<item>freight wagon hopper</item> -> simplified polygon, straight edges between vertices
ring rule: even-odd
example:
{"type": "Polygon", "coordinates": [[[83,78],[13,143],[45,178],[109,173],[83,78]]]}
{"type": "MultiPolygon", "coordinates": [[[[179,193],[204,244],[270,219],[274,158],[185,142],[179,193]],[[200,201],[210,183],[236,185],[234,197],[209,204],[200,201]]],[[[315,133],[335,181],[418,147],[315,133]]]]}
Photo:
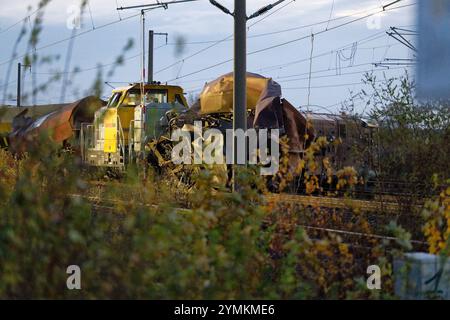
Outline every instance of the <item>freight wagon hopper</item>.
{"type": "Polygon", "coordinates": [[[42,116],[49,114],[69,104],[48,104],[50,105],[26,106],[20,107],[12,106],[8,105],[0,106],[0,146],[4,148],[8,147],[8,136],[13,130],[13,122],[16,117],[20,115],[28,117],[32,122],[42,116]]]}
{"type": "Polygon", "coordinates": [[[64,148],[71,148],[78,149],[78,144],[81,126],[81,122],[92,121],[95,111],[102,107],[105,102],[96,97],[90,96],[72,103],[55,105],[15,108],[14,112],[10,111],[11,113],[18,112],[11,120],[11,131],[8,135],[9,149],[14,153],[21,153],[26,152],[31,143],[36,143],[39,137],[45,135],[51,140],[47,142],[57,143],[64,148]]]}
{"type": "MultiPolygon", "coordinates": [[[[358,186],[359,191],[366,193],[372,191],[374,181],[377,175],[377,143],[375,134],[378,126],[363,119],[345,114],[317,113],[308,113],[304,114],[314,129],[316,138],[325,137],[328,143],[315,155],[318,166],[313,174],[318,177],[320,185],[325,189],[331,188],[333,191],[336,183],[336,173],[338,170],[350,167],[354,168],[359,178],[362,178],[363,184],[358,186]],[[331,185],[327,182],[327,168],[323,165],[325,158],[331,166],[334,179],[331,185]]],[[[304,188],[299,182],[299,189],[304,188]]]]}
{"type": "Polygon", "coordinates": [[[326,149],[322,151],[321,157],[328,157],[334,168],[342,168],[348,166],[352,166],[361,171],[371,171],[370,176],[375,175],[373,170],[376,166],[376,149],[377,145],[375,140],[374,131],[377,130],[378,126],[362,119],[344,114],[316,113],[309,113],[305,115],[311,123],[315,130],[317,137],[325,137],[329,143],[326,149]]]}

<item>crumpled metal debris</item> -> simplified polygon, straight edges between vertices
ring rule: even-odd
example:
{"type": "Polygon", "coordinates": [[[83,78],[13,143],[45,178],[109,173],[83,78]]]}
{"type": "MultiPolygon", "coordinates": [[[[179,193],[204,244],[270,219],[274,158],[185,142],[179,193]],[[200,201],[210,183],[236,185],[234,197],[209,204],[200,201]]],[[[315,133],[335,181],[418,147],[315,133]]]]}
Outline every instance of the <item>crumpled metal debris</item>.
{"type": "MultiPolygon", "coordinates": [[[[282,98],[281,86],[272,79],[253,73],[247,73],[247,127],[258,129],[280,129],[280,135],[288,137],[288,149],[291,169],[295,169],[305,150],[314,139],[314,132],[312,127],[307,123],[307,119],[291,104],[287,100],[282,98]]],[[[206,84],[203,89],[198,100],[187,111],[175,116],[169,121],[171,129],[191,127],[195,121],[202,121],[204,128],[216,128],[223,132],[227,129],[232,128],[233,94],[233,73],[228,73],[206,84]]],[[[167,136],[160,141],[167,142],[167,136]]]]}

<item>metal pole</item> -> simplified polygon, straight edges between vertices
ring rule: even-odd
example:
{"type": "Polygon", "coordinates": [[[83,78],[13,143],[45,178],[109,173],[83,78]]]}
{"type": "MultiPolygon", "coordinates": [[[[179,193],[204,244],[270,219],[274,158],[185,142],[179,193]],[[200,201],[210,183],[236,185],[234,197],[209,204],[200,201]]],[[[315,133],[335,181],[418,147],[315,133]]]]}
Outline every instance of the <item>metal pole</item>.
{"type": "MultiPolygon", "coordinates": [[[[246,109],[247,96],[246,93],[246,26],[247,19],[246,12],[246,0],[235,0],[234,3],[235,7],[234,18],[234,86],[233,109],[233,130],[241,129],[245,132],[247,128],[246,109]]],[[[236,139],[233,139],[233,145],[234,159],[236,162],[237,156],[237,148],[236,139]]],[[[245,151],[245,164],[247,161],[247,143],[245,143],[244,153],[245,151]]],[[[235,176],[233,169],[233,179],[234,189],[236,189],[235,176]]]]}
{"type": "Polygon", "coordinates": [[[21,64],[19,61],[18,66],[18,70],[17,87],[17,107],[20,107],[21,105],[21,64]]]}
{"type": "Polygon", "coordinates": [[[154,52],[154,31],[150,29],[149,33],[148,52],[148,71],[147,69],[148,75],[148,82],[149,84],[153,82],[153,72],[154,52]]]}
{"type": "Polygon", "coordinates": [[[145,65],[145,25],[145,14],[144,10],[141,11],[142,19],[142,83],[146,82],[145,81],[145,72],[146,74],[145,65]]]}

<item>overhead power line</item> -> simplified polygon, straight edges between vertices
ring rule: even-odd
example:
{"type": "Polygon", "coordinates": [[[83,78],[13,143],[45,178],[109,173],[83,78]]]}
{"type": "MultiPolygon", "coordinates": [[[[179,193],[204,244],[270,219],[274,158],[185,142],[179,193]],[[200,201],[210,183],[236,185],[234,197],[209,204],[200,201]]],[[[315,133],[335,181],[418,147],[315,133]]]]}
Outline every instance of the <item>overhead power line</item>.
{"type": "MultiPolygon", "coordinates": [[[[286,79],[292,78],[294,77],[305,76],[309,75],[309,72],[305,72],[303,73],[294,74],[283,76],[273,77],[273,79],[279,82],[288,82],[291,80],[283,80],[286,79]]],[[[177,83],[182,83],[207,82],[213,80],[211,76],[206,78],[195,79],[183,81],[177,81],[177,83]]],[[[340,68],[342,69],[357,68],[364,66],[369,66],[374,64],[370,62],[366,62],[368,63],[363,63],[345,67],[340,68]]],[[[337,68],[328,68],[326,69],[322,69],[311,72],[311,74],[316,74],[328,72],[332,72],[337,70],[337,68]]],[[[337,74],[327,75],[323,77],[344,75],[347,73],[342,73],[341,74],[337,74]]],[[[308,79],[307,77],[304,78],[294,79],[291,81],[298,80],[302,79],[300,80],[308,79]]],[[[317,77],[312,77],[312,79],[319,78],[323,76],[319,76],[317,77]]],[[[361,71],[362,74],[365,71],[361,71]]]]}
{"type": "Polygon", "coordinates": [[[291,1],[285,4],[277,9],[272,11],[272,12],[268,14],[263,16],[262,18],[258,20],[253,24],[248,27],[249,30],[253,25],[254,25],[266,19],[271,16],[280,11],[291,4],[297,0],[291,0],[291,1]]]}
{"type": "MultiPolygon", "coordinates": [[[[252,55],[270,50],[291,44],[303,40],[310,38],[312,35],[316,36],[339,28],[372,16],[385,11],[390,11],[416,5],[417,3],[405,5],[402,6],[392,7],[385,10],[381,9],[375,12],[366,15],[327,29],[322,30],[315,33],[290,40],[267,47],[249,52],[247,55],[252,55]]],[[[233,59],[231,58],[197,70],[167,81],[165,82],[170,82],[196,74],[200,73],[204,71],[209,70],[233,61],[233,59]]],[[[176,64],[175,62],[172,66],[176,64]]]]}
{"type": "MultiPolygon", "coordinates": [[[[375,14],[385,11],[390,11],[388,10],[380,10],[379,7],[373,7],[373,8],[360,11],[347,15],[330,19],[325,20],[313,23],[290,28],[280,30],[257,34],[251,35],[247,38],[256,38],[274,35],[288,32],[295,31],[323,24],[327,24],[326,30],[328,27],[329,23],[360,15],[378,9],[378,10],[375,14]]],[[[217,40],[201,41],[187,42],[186,45],[199,44],[212,44],[197,51],[192,54],[187,56],[168,65],[159,70],[155,74],[160,73],[173,67],[180,63],[184,62],[224,42],[231,41],[233,36],[230,35],[222,39],[217,40]]],[[[264,19],[260,19],[253,23],[247,28],[250,28],[258,23],[264,19]]],[[[285,6],[291,4],[291,2],[285,5],[285,6]]],[[[263,18],[267,18],[270,14],[266,16],[263,18]]],[[[277,9],[282,9],[284,6],[277,9]]]]}
{"type": "MultiPolygon", "coordinates": [[[[349,72],[345,73],[317,76],[311,77],[311,79],[332,78],[335,77],[339,77],[349,75],[361,74],[373,72],[384,72],[392,70],[406,69],[403,67],[394,67],[396,68],[382,69],[368,69],[360,71],[349,72]]],[[[304,78],[299,78],[283,80],[276,80],[279,82],[283,83],[299,81],[305,80],[309,80],[309,77],[302,77],[304,78]]]]}
{"type": "MultiPolygon", "coordinates": [[[[283,29],[281,30],[262,33],[250,35],[246,38],[250,39],[269,36],[284,33],[286,33],[291,31],[295,31],[308,28],[314,26],[324,24],[328,22],[328,20],[318,22],[314,23],[300,26],[293,28],[283,29]]],[[[195,41],[185,42],[184,45],[199,45],[204,44],[219,43],[227,41],[227,42],[232,41],[231,36],[219,40],[215,40],[195,41]]],[[[329,20],[332,21],[339,20],[361,14],[359,13],[354,13],[354,14],[343,16],[335,19],[329,20]]],[[[178,43],[173,43],[169,42],[168,45],[178,45],[178,43]]],[[[181,62],[183,60],[180,60],[175,63],[181,62]]],[[[188,59],[185,56],[184,60],[188,59]]],[[[205,50],[201,49],[203,53],[203,51],[205,50]]]]}
{"type": "MultiPolygon", "coordinates": [[[[392,70],[405,69],[404,67],[399,67],[397,68],[375,69],[367,69],[337,74],[330,74],[324,75],[314,76],[310,79],[316,79],[323,78],[344,76],[354,74],[360,74],[368,72],[376,72],[387,71],[392,70]]],[[[272,77],[276,82],[290,82],[304,80],[308,80],[309,71],[303,73],[293,74],[285,76],[272,77]],[[305,76],[301,78],[295,78],[293,77],[305,76]],[[295,79],[289,79],[293,78],[295,79]]],[[[186,84],[184,83],[207,82],[213,80],[211,77],[196,79],[184,81],[179,81],[175,83],[181,83],[186,84]]],[[[350,66],[340,68],[343,69],[352,69],[359,68],[365,66],[373,66],[374,62],[369,62],[365,63],[357,64],[350,66]]],[[[328,68],[326,69],[322,69],[310,72],[313,74],[319,74],[329,72],[333,72],[337,70],[337,68],[328,68]]]]}
{"type": "MultiPolygon", "coordinates": [[[[317,79],[328,78],[339,77],[348,75],[361,74],[373,72],[384,72],[400,70],[404,70],[408,67],[394,67],[387,69],[367,69],[353,72],[338,74],[327,75],[311,77],[312,80],[317,79]]],[[[309,77],[302,78],[285,80],[279,80],[279,78],[272,78],[276,81],[280,83],[284,83],[305,80],[309,80],[309,77]]],[[[197,82],[203,81],[206,82],[212,80],[211,78],[207,78],[203,79],[198,79],[198,80],[182,82],[182,83],[197,82]]],[[[308,86],[291,88],[287,87],[283,87],[283,89],[291,90],[298,89],[303,89],[305,90],[309,88],[308,86]]],[[[344,84],[332,85],[329,87],[338,87],[348,85],[352,85],[353,83],[348,84],[344,84]]],[[[200,91],[204,87],[196,87],[193,89],[200,91]]],[[[311,86],[311,89],[320,88],[316,86],[311,86]]],[[[372,65],[372,63],[364,63],[363,65],[372,65]]],[[[357,83],[362,84],[361,81],[357,83]]],[[[326,70],[329,71],[334,71],[332,70],[326,70]]],[[[308,74],[310,73],[305,73],[308,74]]]]}
{"type": "Polygon", "coordinates": [[[329,24],[331,20],[334,10],[335,0],[332,0],[331,10],[330,11],[329,18],[327,24],[326,29],[328,29],[329,24]]]}
{"type": "MultiPolygon", "coordinates": [[[[136,17],[140,16],[140,13],[137,13],[121,19],[122,20],[117,20],[98,26],[94,29],[90,29],[76,34],[63,39],[58,40],[54,42],[44,45],[43,46],[34,48],[33,50],[36,51],[42,50],[59,44],[74,38],[76,38],[92,32],[98,31],[99,30],[116,24],[136,17]]],[[[15,57],[15,58],[4,61],[0,63],[0,66],[8,63],[12,61],[18,60],[23,58],[27,55],[23,53],[23,55],[15,57]]]]}
{"type": "Polygon", "coordinates": [[[140,5],[129,6],[125,7],[121,6],[122,7],[117,7],[117,10],[133,9],[137,9],[150,10],[153,8],[160,7],[164,7],[162,8],[167,9],[169,5],[190,2],[194,2],[199,0],[176,0],[165,2],[161,2],[157,0],[157,2],[155,3],[140,5]]]}
{"type": "MultiPolygon", "coordinates": [[[[385,36],[385,35],[384,31],[381,31],[370,36],[353,42],[351,44],[345,45],[335,49],[315,55],[313,58],[317,58],[333,54],[351,47],[352,46],[356,43],[359,45],[376,40],[385,36]]],[[[302,58],[304,59],[299,59],[280,64],[269,66],[262,68],[258,69],[258,71],[270,70],[277,69],[281,69],[285,67],[304,62],[309,61],[309,58],[302,58]]]]}
{"type": "MultiPolygon", "coordinates": [[[[367,18],[377,14],[383,12],[383,10],[379,10],[378,11],[352,20],[332,27],[327,29],[324,29],[315,33],[288,41],[273,45],[272,46],[253,51],[249,54],[253,54],[266,51],[269,50],[287,45],[293,43],[306,39],[310,38],[311,36],[315,36],[334,30],[353,23],[367,18]]],[[[400,6],[389,9],[384,10],[385,11],[389,11],[398,9],[415,5],[416,4],[410,4],[408,5],[400,6]]]]}
{"type": "MultiPolygon", "coordinates": [[[[32,72],[32,74],[43,75],[67,74],[75,74],[92,71],[99,69],[117,64],[117,60],[112,62],[104,64],[101,64],[94,66],[86,68],[74,70],[75,71],[61,72],[56,72],[58,71],[50,72],[32,72]]],[[[141,53],[127,57],[123,58],[122,62],[123,61],[128,61],[136,58],[142,55],[141,54],[141,53]]],[[[166,46],[165,44],[160,46],[159,46],[154,49],[155,51],[161,48],[166,46]]]]}
{"type": "Polygon", "coordinates": [[[417,31],[409,30],[401,28],[391,27],[390,29],[391,31],[386,32],[388,35],[407,47],[415,52],[417,52],[417,50],[415,46],[404,36],[410,35],[415,36],[419,35],[417,31]]]}
{"type": "Polygon", "coordinates": [[[253,19],[265,14],[266,13],[280,4],[286,0],[279,0],[271,4],[269,4],[261,8],[255,12],[247,18],[249,20],[253,19]]]}
{"type": "MultiPolygon", "coordinates": [[[[195,52],[181,59],[170,64],[155,72],[155,75],[160,73],[173,67],[181,63],[185,64],[185,61],[190,59],[216,46],[226,41],[231,41],[233,37],[233,34],[232,34],[222,39],[211,41],[203,42],[204,44],[208,43],[212,44],[195,52]]],[[[223,11],[228,14],[228,11],[230,15],[232,13],[231,12],[220,4],[219,2],[213,1],[215,6],[222,10],[223,11]],[[225,11],[220,8],[220,7],[224,7],[225,11]]],[[[260,19],[255,22],[248,27],[249,28],[250,28],[255,25],[262,21],[264,19],[260,19]]]]}
{"type": "Polygon", "coordinates": [[[9,87],[10,86],[18,82],[16,81],[12,81],[5,84],[2,84],[0,87],[1,88],[9,87]]]}
{"type": "MultiPolygon", "coordinates": [[[[330,85],[326,85],[310,87],[307,86],[301,87],[284,87],[283,90],[307,90],[310,88],[312,89],[327,88],[339,87],[357,85],[363,85],[365,84],[360,81],[359,82],[349,83],[336,84],[330,85]]],[[[377,80],[373,82],[382,82],[385,80],[377,80]]]]}
{"type": "Polygon", "coordinates": [[[10,30],[16,26],[18,25],[25,20],[30,19],[34,14],[38,12],[41,8],[39,8],[29,14],[23,18],[19,20],[11,25],[2,30],[0,30],[0,35],[10,30]]]}

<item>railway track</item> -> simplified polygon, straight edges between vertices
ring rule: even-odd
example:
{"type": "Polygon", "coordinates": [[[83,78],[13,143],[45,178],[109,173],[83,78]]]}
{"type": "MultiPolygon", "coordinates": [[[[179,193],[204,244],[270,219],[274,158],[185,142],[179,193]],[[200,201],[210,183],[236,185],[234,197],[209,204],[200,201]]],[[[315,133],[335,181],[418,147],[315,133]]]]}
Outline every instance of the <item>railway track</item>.
{"type": "MultiPolygon", "coordinates": [[[[340,197],[320,196],[302,195],[282,193],[278,194],[273,193],[271,194],[267,194],[263,196],[265,202],[270,203],[285,203],[310,207],[344,209],[349,209],[366,212],[377,212],[382,213],[397,212],[403,207],[398,203],[393,201],[393,198],[377,198],[373,200],[363,200],[351,198],[340,197]]],[[[97,187],[105,187],[109,184],[106,182],[95,181],[88,184],[97,187]]],[[[410,206],[409,209],[417,212],[421,210],[423,206],[416,204],[410,206]]],[[[97,197],[92,199],[99,202],[103,200],[97,197]]],[[[116,201],[120,201],[118,200],[111,200],[107,202],[116,201]]]]}
{"type": "MultiPolygon", "coordinates": [[[[340,209],[350,212],[357,211],[370,213],[374,215],[395,213],[402,209],[399,203],[388,201],[382,201],[385,199],[363,200],[349,198],[324,196],[297,195],[281,193],[279,194],[267,194],[263,195],[263,202],[269,204],[287,204],[298,205],[303,207],[326,208],[340,209]]],[[[135,204],[151,208],[158,208],[159,204],[155,202],[151,203],[146,203],[139,200],[127,199],[123,200],[119,199],[110,199],[106,196],[103,196],[103,189],[107,188],[112,184],[102,181],[94,181],[89,183],[97,191],[95,195],[71,195],[75,197],[81,197],[90,202],[95,210],[110,212],[115,212],[118,206],[125,206],[130,205],[132,201],[140,201],[135,204]]],[[[348,241],[357,243],[358,239],[375,239],[384,240],[391,242],[398,240],[397,238],[385,235],[382,233],[371,233],[357,232],[343,229],[339,226],[319,226],[308,223],[301,226],[310,232],[319,232],[319,234],[334,234],[346,237],[348,241]]],[[[173,208],[177,212],[183,214],[191,214],[192,210],[188,205],[180,204],[173,208]]],[[[422,250],[427,247],[426,243],[420,240],[411,240],[411,244],[416,248],[422,250]]],[[[422,205],[411,205],[411,213],[418,212],[422,209],[422,205]]],[[[119,188],[127,188],[127,184],[118,182],[119,188]]]]}
{"type": "MultiPolygon", "coordinates": [[[[353,209],[355,205],[365,206],[367,211],[367,204],[374,201],[359,201],[355,203],[353,199],[344,199],[325,197],[301,196],[295,195],[278,194],[274,195],[266,195],[265,200],[269,202],[285,202],[300,204],[304,206],[315,206],[339,208],[347,208],[351,205],[353,209]]],[[[344,236],[348,238],[359,239],[363,238],[372,239],[385,240],[390,242],[399,240],[398,238],[374,233],[359,232],[348,230],[344,230],[331,227],[321,227],[313,225],[305,225],[298,225],[306,230],[324,233],[329,233],[344,236]]],[[[126,201],[114,199],[110,199],[96,196],[88,196],[76,194],[72,194],[70,197],[86,199],[95,209],[100,211],[105,210],[108,212],[113,212],[117,210],[117,206],[129,205],[131,201],[126,201]]],[[[426,242],[418,240],[410,240],[410,243],[416,248],[424,250],[427,246],[426,242]]],[[[174,207],[173,209],[178,213],[183,214],[192,214],[192,208],[174,207]]],[[[159,205],[155,203],[141,203],[141,205],[150,208],[158,209],[159,205]]],[[[377,206],[373,204],[371,208],[375,210],[377,206]]],[[[394,204],[390,204],[392,209],[395,207],[394,204]]],[[[353,241],[346,244],[352,245],[353,241]]]]}
{"type": "MultiPolygon", "coordinates": [[[[350,208],[354,210],[374,212],[397,212],[402,208],[398,203],[392,202],[388,202],[377,200],[362,200],[347,198],[312,196],[301,195],[281,194],[271,194],[265,196],[266,201],[273,203],[285,203],[296,204],[304,206],[319,207],[327,208],[348,209],[350,208]]],[[[419,210],[423,207],[420,205],[415,205],[410,208],[419,210]]]]}

